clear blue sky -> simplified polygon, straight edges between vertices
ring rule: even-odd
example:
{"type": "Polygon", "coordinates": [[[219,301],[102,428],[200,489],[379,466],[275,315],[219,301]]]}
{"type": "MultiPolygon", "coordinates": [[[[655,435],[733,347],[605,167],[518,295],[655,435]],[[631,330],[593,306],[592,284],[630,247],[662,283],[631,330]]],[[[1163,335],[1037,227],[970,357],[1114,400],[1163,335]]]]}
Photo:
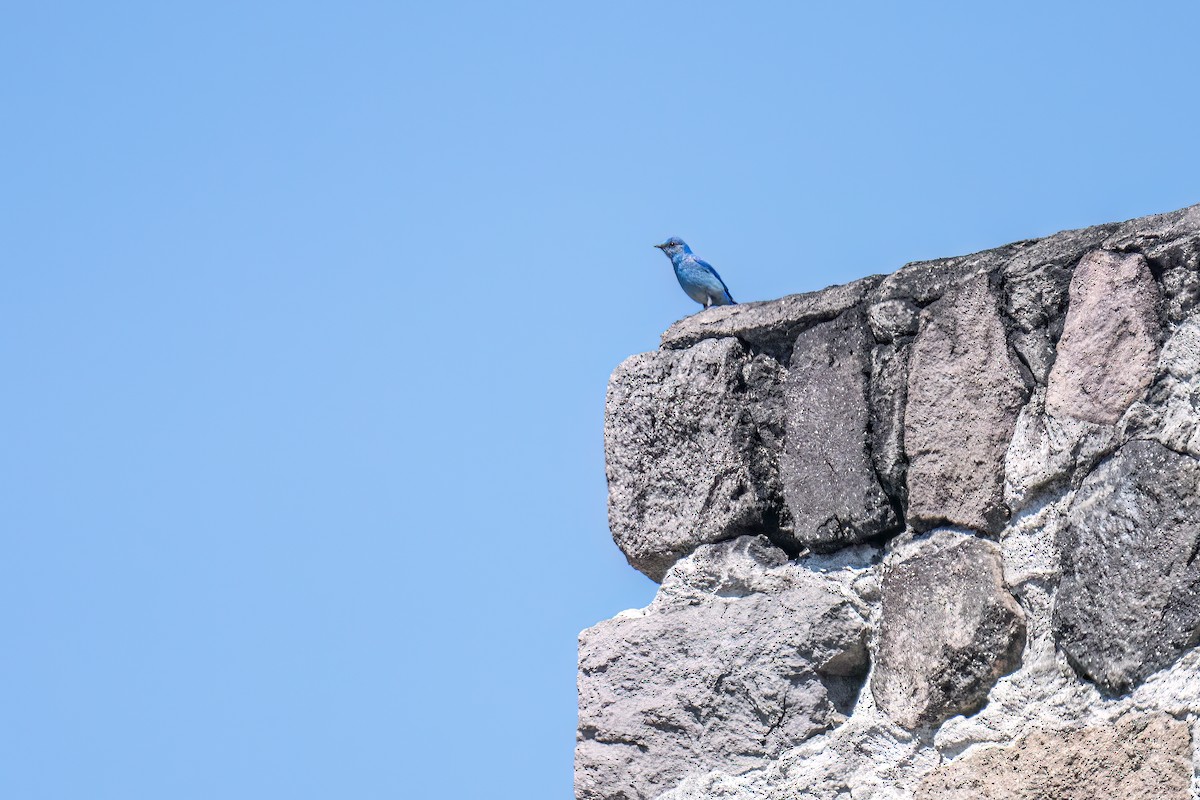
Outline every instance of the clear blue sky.
{"type": "Polygon", "coordinates": [[[606,377],[624,356],[653,348],[666,325],[693,310],[653,243],[678,233],[719,268],[739,301],[773,298],[944,255],[1200,202],[1197,3],[385,3],[36,3],[8,3],[0,14],[0,241],[2,245],[0,443],[0,796],[22,800],[342,798],[569,798],[577,630],[651,599],[654,585],[627,567],[607,535],[601,428],[606,377]]]}

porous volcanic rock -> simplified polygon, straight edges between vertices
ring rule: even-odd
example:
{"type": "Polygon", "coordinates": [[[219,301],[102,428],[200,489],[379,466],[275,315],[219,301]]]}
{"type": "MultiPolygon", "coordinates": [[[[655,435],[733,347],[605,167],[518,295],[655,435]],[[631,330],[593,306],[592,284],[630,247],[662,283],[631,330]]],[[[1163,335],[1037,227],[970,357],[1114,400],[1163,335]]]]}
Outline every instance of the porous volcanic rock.
{"type": "Polygon", "coordinates": [[[1017,667],[1025,641],[1025,615],[1005,585],[1000,550],[994,543],[968,535],[938,530],[925,539],[902,545],[885,566],[882,584],[882,613],[876,659],[871,685],[876,704],[892,719],[905,728],[936,725],[952,715],[973,713],[982,705],[997,679],[1017,667]]]}
{"type": "Polygon", "coordinates": [[[576,790],[579,800],[1083,800],[1200,800],[1200,375],[1200,205],[1175,212],[1020,241],[983,252],[904,265],[894,272],[817,292],[703,310],[670,327],[658,351],[627,359],[610,381],[604,426],[611,529],[631,564],[662,583],[654,603],[592,627],[581,635],[576,790]]]}
{"type": "Polygon", "coordinates": [[[914,342],[909,373],[904,438],[908,462],[908,522],[919,531],[942,525],[957,525],[981,531],[997,532],[1009,518],[1003,495],[1004,459],[1017,417],[1028,396],[1028,386],[1008,346],[1000,314],[999,297],[992,277],[983,273],[958,286],[923,311],[921,327],[914,342]]]}
{"type": "Polygon", "coordinates": [[[1047,413],[1103,424],[1113,424],[1146,388],[1154,375],[1160,332],[1158,312],[1159,291],[1145,257],[1139,253],[1121,254],[1098,250],[1088,253],[1076,268],[1070,286],[1070,301],[1063,333],[1057,345],[1057,358],[1049,376],[1046,403],[1047,413]]]}
{"type": "Polygon", "coordinates": [[[613,536],[632,566],[658,581],[673,563],[702,544],[767,530],[778,532],[783,503],[778,483],[778,456],[782,434],[782,369],[768,356],[752,356],[737,339],[708,339],[686,350],[649,353],[628,358],[611,376],[606,404],[605,441],[609,497],[609,520],[613,536]]]}
{"type": "Polygon", "coordinates": [[[1058,643],[1080,673],[1110,693],[1124,693],[1200,642],[1200,462],[1189,456],[1178,454],[1153,441],[1139,440],[1126,444],[1094,470],[1075,495],[1061,541],[1063,573],[1053,618],[1058,643]]]}
{"type": "Polygon", "coordinates": [[[797,336],[785,385],[786,435],[780,468],[783,493],[793,521],[793,535],[801,546],[817,550],[830,550],[876,537],[899,526],[899,519],[874,470],[869,449],[871,443],[868,401],[868,380],[871,368],[871,337],[863,314],[849,311],[834,320],[818,324],[797,336]]]}
{"type": "Polygon", "coordinates": [[[863,682],[868,664],[866,606],[844,580],[788,563],[786,555],[763,537],[747,537],[702,547],[671,569],[652,605],[640,611],[625,613],[581,633],[578,687],[580,699],[579,742],[576,752],[576,796],[582,800],[647,800],[670,788],[686,773],[716,768],[736,773],[763,766],[770,759],[842,720],[863,682]]]}

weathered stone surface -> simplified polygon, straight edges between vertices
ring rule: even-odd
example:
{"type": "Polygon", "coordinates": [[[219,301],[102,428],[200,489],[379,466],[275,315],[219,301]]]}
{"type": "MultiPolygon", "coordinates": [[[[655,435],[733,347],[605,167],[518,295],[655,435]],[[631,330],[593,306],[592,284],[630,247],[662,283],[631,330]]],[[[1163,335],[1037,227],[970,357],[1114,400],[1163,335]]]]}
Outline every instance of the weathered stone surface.
{"type": "MultiPolygon", "coordinates": [[[[1042,239],[1024,240],[968,255],[909,263],[884,278],[870,294],[870,302],[878,305],[895,299],[923,307],[949,293],[957,286],[983,274],[1001,274],[1008,294],[1006,305],[1020,330],[1031,330],[1049,325],[1058,314],[1058,307],[1067,290],[1071,269],[1085,252],[1095,248],[1122,230],[1122,224],[1112,223],[1082,229],[1062,231],[1042,239]]],[[[917,329],[913,327],[906,332],[897,331],[897,335],[912,335],[917,329]]],[[[872,325],[876,323],[877,308],[872,306],[872,325]]],[[[1192,233],[1200,227],[1192,225],[1192,233]]],[[[1184,233],[1186,225],[1177,230],[1184,233]]]]}
{"type": "MultiPolygon", "coordinates": [[[[913,304],[919,308],[941,298],[959,284],[980,273],[976,263],[996,251],[990,251],[972,256],[960,256],[906,264],[900,269],[886,276],[870,294],[873,311],[871,315],[873,322],[877,323],[892,315],[885,312],[881,315],[879,306],[888,301],[899,300],[906,304],[913,304]]],[[[893,336],[913,335],[917,332],[910,317],[907,326],[892,331],[893,336]]],[[[904,316],[893,317],[897,322],[904,320],[904,316]]]]}
{"type": "Polygon", "coordinates": [[[914,796],[921,800],[1189,800],[1192,771],[1189,726],[1164,714],[1134,715],[1108,727],[1056,732],[1038,731],[1022,737],[1013,746],[980,748],[937,768],[922,783],[914,796]]]}
{"type": "MultiPolygon", "coordinates": [[[[1133,399],[1144,394],[1155,373],[1154,360],[1158,350],[1157,286],[1143,257],[1095,250],[1083,256],[1071,282],[1071,300],[1053,369],[1049,372],[1047,388],[1039,388],[1021,412],[1006,459],[1006,501],[1011,511],[1018,511],[1039,495],[1076,488],[1096,463],[1128,438],[1131,432],[1156,438],[1163,421],[1157,417],[1161,404],[1134,403],[1133,418],[1119,421],[1133,399]]],[[[1160,375],[1160,390],[1170,392],[1179,388],[1169,377],[1160,375]]],[[[1048,305],[1057,299],[1057,294],[1044,298],[1048,305]]],[[[1176,427],[1182,420],[1177,416],[1170,424],[1176,427]]]]}
{"type": "Polygon", "coordinates": [[[1123,694],[1200,642],[1200,468],[1200,462],[1150,441],[1135,441],[1125,445],[1096,468],[1076,493],[1061,539],[1063,574],[1053,618],[1057,642],[1080,674],[1109,692],[1123,694]]]}
{"type": "Polygon", "coordinates": [[[874,337],[883,343],[916,334],[919,326],[920,307],[908,298],[893,298],[873,303],[868,310],[868,320],[874,337]]]}
{"type": "Polygon", "coordinates": [[[782,435],[782,370],[770,357],[750,355],[737,339],[713,339],[681,351],[661,351],[635,356],[625,361],[610,378],[605,421],[606,470],[609,484],[609,522],[614,539],[634,567],[658,581],[672,564],[700,544],[766,531],[778,536],[783,510],[778,481],[778,457],[782,435]]]}
{"type": "Polygon", "coordinates": [[[909,373],[904,442],[908,460],[908,522],[920,531],[942,524],[960,525],[982,531],[999,531],[1009,514],[1003,500],[1003,463],[1018,414],[1028,395],[1027,385],[1008,348],[1000,315],[997,293],[988,275],[979,275],[962,284],[923,311],[920,331],[914,343],[909,373]]]}
{"type": "Polygon", "coordinates": [[[902,545],[885,566],[882,588],[882,613],[875,670],[870,684],[877,705],[897,723],[907,728],[936,725],[954,714],[970,714],[982,706],[997,679],[1017,667],[1025,640],[1024,614],[1004,583],[1000,550],[994,543],[958,533],[938,531],[926,539],[902,545]]]}
{"type": "Polygon", "coordinates": [[[907,491],[906,478],[908,465],[904,447],[904,431],[910,346],[877,347],[872,350],[869,387],[870,429],[870,448],[873,468],[888,496],[903,509],[907,504],[907,491]]]}
{"type": "Polygon", "coordinates": [[[1120,442],[1116,426],[1088,422],[1068,416],[1058,417],[1045,411],[1045,389],[1038,388],[1019,415],[1005,459],[1005,501],[1011,511],[1016,512],[1024,508],[1035,498],[1048,493],[1059,493],[1078,486],[1097,462],[1113,450],[1120,442]]]}
{"type": "MultiPolygon", "coordinates": [[[[1200,754],[1186,739],[1200,740],[1200,627],[1196,577],[1200,553],[1200,210],[1199,206],[1170,214],[1064,233],[966,256],[907,265],[892,275],[783,301],[708,310],[671,329],[660,353],[630,361],[613,380],[622,429],[609,442],[610,465],[619,467],[614,532],[634,561],[658,576],[678,557],[653,605],[585,632],[580,689],[579,792],[591,798],[653,796],[657,800],[902,800],[933,798],[1177,797],[1191,757],[1191,800],[1200,800],[1200,754]],[[887,559],[871,543],[807,554],[793,564],[758,538],[726,541],[749,528],[793,553],[802,548],[784,498],[782,461],[801,471],[821,466],[829,449],[839,479],[789,497],[801,517],[804,499],[823,502],[847,494],[846,475],[865,477],[863,462],[914,529],[887,544],[887,559]],[[813,643],[848,624],[819,622],[827,601],[778,598],[811,585],[844,591],[876,655],[871,690],[859,693],[865,667],[862,639],[828,648],[813,643]],[[1066,396],[1071,380],[1091,371],[1118,389],[1098,392],[1107,423],[1080,418],[1069,408],[1046,409],[1050,385],[1066,396]],[[1136,275],[1115,289],[1136,294],[1132,304],[1111,303],[1093,287],[1094,310],[1071,293],[1086,295],[1090,259],[1114,259],[1113,274],[1136,264],[1136,275]],[[1111,355],[1093,339],[1163,342],[1147,373],[1143,352],[1134,382],[1120,378],[1136,359],[1111,355]],[[785,389],[807,369],[819,376],[805,419],[786,424],[785,389]],[[1141,300],[1157,292],[1157,333],[1133,336],[1134,326],[1116,322],[1141,300]],[[837,340],[838,324],[865,318],[869,333],[862,358],[856,327],[837,340]],[[802,424],[816,432],[793,449],[802,424]],[[703,665],[712,661],[734,665],[716,674],[703,665]],[[1081,340],[1103,360],[1082,356],[1081,340]],[[921,529],[958,525],[913,538],[921,529]],[[990,533],[972,539],[965,526],[990,533]]],[[[832,516],[855,519],[849,502],[832,516]]]]}
{"type": "Polygon", "coordinates": [[[1145,401],[1136,403],[1127,414],[1124,421],[1127,432],[1139,438],[1150,438],[1175,451],[1200,457],[1200,320],[1193,318],[1184,322],[1166,341],[1160,354],[1156,377],[1145,401]]]}
{"type": "Polygon", "coordinates": [[[1039,384],[1044,384],[1054,357],[1054,342],[1061,335],[1064,309],[1073,268],[1084,253],[1097,247],[1121,227],[1117,223],[1078,230],[1064,231],[1043,239],[1022,241],[970,255],[909,264],[885,278],[868,296],[869,317],[874,334],[879,342],[900,341],[917,333],[919,309],[953,292],[955,288],[982,275],[990,275],[1003,285],[1003,315],[1011,347],[1039,384]]]}
{"type": "Polygon", "coordinates": [[[1004,317],[1009,328],[1008,333],[1009,342],[1021,363],[1029,369],[1035,382],[1044,386],[1055,357],[1055,342],[1061,334],[1072,268],[1078,259],[1078,247],[1093,244],[1099,233],[1086,237],[1072,237],[1058,245],[1052,247],[1035,244],[1023,249],[1020,255],[1004,266],[1004,317]]]}
{"type": "Polygon", "coordinates": [[[653,603],[644,610],[622,614],[581,633],[579,675],[580,716],[576,761],[576,797],[582,800],[647,800],[671,788],[684,774],[716,768],[736,774],[752,769],[843,719],[865,677],[868,662],[866,607],[844,580],[787,563],[786,555],[761,537],[745,538],[702,547],[670,571],[653,603]]]}
{"type": "Polygon", "coordinates": [[[868,382],[871,360],[871,344],[865,320],[860,312],[847,312],[834,320],[814,326],[797,337],[785,386],[785,444],[780,466],[783,493],[792,517],[794,535],[801,546],[820,551],[833,549],[874,537],[896,528],[900,522],[874,471],[869,451],[868,382]]]}
{"type": "Polygon", "coordinates": [[[1139,254],[1124,255],[1098,250],[1087,254],[1076,268],[1070,287],[1070,301],[1063,333],[1058,343],[1056,360],[1049,376],[1046,403],[1047,413],[1103,424],[1114,424],[1134,400],[1142,394],[1153,378],[1160,337],[1158,314],[1159,291],[1145,258],[1139,254]]]}
{"type": "Polygon", "coordinates": [[[1177,323],[1189,317],[1200,304],[1200,204],[1176,211],[1133,220],[1117,225],[1111,234],[1100,245],[1103,249],[1118,252],[1140,253],[1147,258],[1160,282],[1164,297],[1164,318],[1171,323],[1177,323]]]}
{"type": "MultiPolygon", "coordinates": [[[[1163,318],[1169,323],[1177,323],[1191,316],[1200,305],[1200,235],[1193,231],[1190,236],[1148,247],[1144,253],[1161,285],[1163,296],[1163,318]]],[[[1193,208],[1193,223],[1200,222],[1200,209],[1193,208]]]]}
{"type": "Polygon", "coordinates": [[[792,344],[798,334],[815,324],[835,318],[843,312],[861,304],[869,291],[879,284],[883,276],[871,276],[844,285],[830,287],[821,291],[787,296],[773,301],[740,303],[735,305],[714,307],[687,317],[675,323],[662,335],[661,346],[670,349],[686,348],[706,338],[737,337],[756,351],[767,353],[785,364],[790,357],[792,344]]]}

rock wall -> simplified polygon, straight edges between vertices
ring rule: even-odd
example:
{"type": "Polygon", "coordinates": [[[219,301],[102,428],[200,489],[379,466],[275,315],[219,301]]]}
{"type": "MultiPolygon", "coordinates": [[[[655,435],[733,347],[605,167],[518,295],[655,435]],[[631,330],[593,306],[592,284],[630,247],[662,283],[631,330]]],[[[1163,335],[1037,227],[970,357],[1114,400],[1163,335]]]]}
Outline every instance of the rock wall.
{"type": "Polygon", "coordinates": [[[662,584],[653,602],[581,633],[576,793],[578,800],[1091,799],[1200,799],[1200,205],[1178,212],[1064,233],[968,256],[908,265],[892,274],[775,301],[712,308],[680,321],[664,334],[659,351],[630,357],[611,376],[606,408],[605,433],[611,531],[632,566],[662,584]]]}

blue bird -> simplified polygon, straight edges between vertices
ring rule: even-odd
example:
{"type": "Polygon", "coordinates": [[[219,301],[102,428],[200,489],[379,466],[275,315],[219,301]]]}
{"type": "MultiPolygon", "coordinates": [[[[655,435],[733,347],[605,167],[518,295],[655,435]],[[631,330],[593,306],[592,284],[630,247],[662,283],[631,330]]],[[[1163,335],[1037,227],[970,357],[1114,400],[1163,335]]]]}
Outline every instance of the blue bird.
{"type": "Polygon", "coordinates": [[[709,306],[735,304],[727,288],[717,272],[711,265],[695,256],[687,244],[678,237],[672,237],[662,243],[654,245],[670,258],[679,284],[690,298],[703,305],[706,310],[709,306]]]}

